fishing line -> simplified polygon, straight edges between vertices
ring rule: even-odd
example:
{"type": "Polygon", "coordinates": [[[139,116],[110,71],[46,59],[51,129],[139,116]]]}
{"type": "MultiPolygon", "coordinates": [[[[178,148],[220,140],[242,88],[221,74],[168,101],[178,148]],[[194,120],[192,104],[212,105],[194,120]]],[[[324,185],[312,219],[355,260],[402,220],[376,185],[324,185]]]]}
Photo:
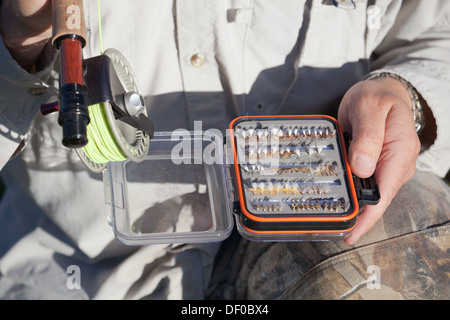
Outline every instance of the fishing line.
{"type": "Polygon", "coordinates": [[[102,37],[102,26],[101,17],[100,4],[100,0],[97,0],[97,6],[98,16],[99,34],[99,35],[100,53],[103,54],[102,37]]]}
{"type": "MultiPolygon", "coordinates": [[[[105,104],[99,103],[88,107],[90,122],[87,127],[88,144],[83,147],[83,151],[90,160],[98,164],[105,163],[112,161],[122,161],[128,159],[120,147],[111,129],[105,110],[105,104]]],[[[101,55],[103,53],[101,23],[100,0],[97,0],[99,28],[99,38],[101,55]]]]}
{"type": "Polygon", "coordinates": [[[91,120],[87,128],[88,144],[83,149],[84,152],[89,159],[96,163],[106,163],[112,161],[122,161],[128,159],[118,144],[109,124],[104,104],[96,104],[88,107],[89,113],[91,120]]]}

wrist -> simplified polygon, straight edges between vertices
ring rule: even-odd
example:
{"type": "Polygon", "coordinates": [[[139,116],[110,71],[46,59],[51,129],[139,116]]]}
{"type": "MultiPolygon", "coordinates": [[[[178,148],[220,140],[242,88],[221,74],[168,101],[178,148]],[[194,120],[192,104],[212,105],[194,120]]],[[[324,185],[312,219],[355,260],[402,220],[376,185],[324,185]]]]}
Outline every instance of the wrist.
{"type": "Polygon", "coordinates": [[[387,72],[380,73],[376,73],[368,76],[363,80],[389,79],[391,79],[402,85],[402,87],[406,90],[407,94],[406,98],[403,100],[407,101],[412,111],[415,124],[416,131],[419,135],[423,131],[425,124],[425,120],[423,104],[422,99],[420,95],[414,87],[407,81],[401,77],[395,74],[387,72]]]}

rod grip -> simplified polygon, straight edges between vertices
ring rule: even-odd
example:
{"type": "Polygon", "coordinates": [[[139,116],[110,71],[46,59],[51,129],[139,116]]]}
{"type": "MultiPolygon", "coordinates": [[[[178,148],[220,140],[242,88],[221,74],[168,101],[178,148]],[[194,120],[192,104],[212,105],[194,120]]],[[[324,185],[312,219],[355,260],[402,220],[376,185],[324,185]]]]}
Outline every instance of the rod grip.
{"type": "Polygon", "coordinates": [[[57,47],[60,39],[68,37],[74,37],[79,38],[84,48],[87,42],[86,28],[84,19],[83,0],[52,0],[52,9],[53,29],[52,44],[57,47]]]}

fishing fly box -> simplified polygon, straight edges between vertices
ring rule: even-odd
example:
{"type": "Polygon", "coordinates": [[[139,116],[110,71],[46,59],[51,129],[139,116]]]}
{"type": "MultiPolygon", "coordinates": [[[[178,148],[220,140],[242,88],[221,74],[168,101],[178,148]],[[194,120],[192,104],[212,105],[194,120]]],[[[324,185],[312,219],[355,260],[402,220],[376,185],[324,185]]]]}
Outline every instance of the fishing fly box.
{"type": "Polygon", "coordinates": [[[379,190],[373,178],[361,179],[354,176],[348,164],[346,140],[337,121],[331,117],[319,115],[315,116],[255,116],[241,117],[232,121],[225,137],[217,130],[196,131],[178,130],[171,132],[156,132],[150,142],[148,154],[139,162],[130,161],[110,162],[103,172],[106,199],[111,208],[110,223],[118,240],[126,244],[133,245],[209,242],[227,239],[235,224],[241,236],[254,241],[291,241],[342,240],[351,235],[359,213],[364,205],[376,204],[379,199],[379,190]]]}
{"type": "Polygon", "coordinates": [[[228,199],[229,184],[226,180],[224,159],[223,137],[213,132],[196,132],[184,130],[177,130],[173,132],[156,132],[150,142],[148,154],[139,163],[128,160],[120,162],[109,162],[107,168],[103,173],[105,196],[112,209],[109,221],[118,240],[126,244],[132,245],[211,242],[224,240],[231,233],[233,226],[231,203],[228,199]],[[205,153],[213,154],[214,159],[210,159],[205,153]]]}

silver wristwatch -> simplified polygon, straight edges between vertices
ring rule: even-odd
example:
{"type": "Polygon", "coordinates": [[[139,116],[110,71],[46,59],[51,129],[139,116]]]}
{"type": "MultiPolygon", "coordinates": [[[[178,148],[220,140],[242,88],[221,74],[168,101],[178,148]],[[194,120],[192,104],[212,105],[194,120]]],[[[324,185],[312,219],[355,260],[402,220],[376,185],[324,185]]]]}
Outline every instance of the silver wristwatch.
{"type": "Polygon", "coordinates": [[[392,78],[397,80],[401,82],[407,89],[410,95],[412,101],[413,107],[413,113],[415,124],[416,131],[419,135],[423,129],[425,125],[425,121],[423,109],[420,95],[414,87],[407,81],[401,77],[395,74],[387,72],[383,72],[381,73],[375,73],[368,76],[363,80],[371,80],[379,78],[392,78]]]}

